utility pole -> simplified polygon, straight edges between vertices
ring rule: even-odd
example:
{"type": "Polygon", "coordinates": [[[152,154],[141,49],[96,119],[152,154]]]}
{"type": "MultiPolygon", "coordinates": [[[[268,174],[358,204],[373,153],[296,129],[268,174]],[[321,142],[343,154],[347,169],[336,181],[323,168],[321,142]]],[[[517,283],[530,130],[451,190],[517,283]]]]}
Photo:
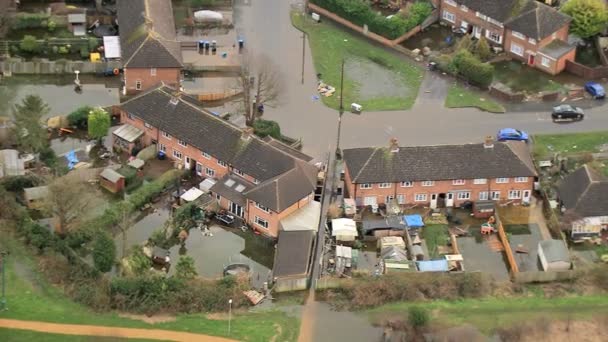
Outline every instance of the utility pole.
{"type": "Polygon", "coordinates": [[[8,254],[8,252],[3,251],[1,252],[0,253],[0,265],[2,269],[2,296],[0,300],[0,311],[3,311],[7,309],[6,304],[6,297],[5,293],[6,287],[6,280],[5,271],[6,263],[5,259],[8,254]]]}
{"type": "Polygon", "coordinates": [[[341,158],[340,145],[341,128],[342,118],[344,112],[343,95],[344,70],[344,66],[345,62],[343,58],[342,60],[341,69],[340,91],[340,105],[339,109],[338,128],[337,138],[336,151],[336,155],[337,159],[341,158]]]}
{"type": "Polygon", "coordinates": [[[301,83],[304,84],[305,62],[305,54],[306,46],[305,42],[307,33],[303,32],[302,39],[302,62],[301,79],[301,83]]]}

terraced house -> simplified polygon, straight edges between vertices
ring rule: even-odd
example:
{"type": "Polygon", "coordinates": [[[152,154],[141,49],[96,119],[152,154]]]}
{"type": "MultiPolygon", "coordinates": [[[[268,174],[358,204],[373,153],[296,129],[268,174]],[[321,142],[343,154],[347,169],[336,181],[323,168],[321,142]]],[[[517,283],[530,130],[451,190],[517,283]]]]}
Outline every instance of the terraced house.
{"type": "Polygon", "coordinates": [[[117,0],[117,9],[121,50],[121,57],[123,65],[123,80],[124,84],[123,93],[128,94],[134,94],[151,88],[162,82],[169,85],[176,86],[180,84],[182,65],[181,47],[177,38],[171,1],[163,0],[117,0]]]}
{"type": "Polygon", "coordinates": [[[442,21],[458,28],[462,28],[474,38],[485,37],[491,44],[500,46],[514,58],[550,74],[557,74],[564,70],[568,60],[574,61],[576,51],[575,46],[568,44],[568,37],[571,18],[549,6],[534,0],[441,0],[440,7],[442,21]]]}
{"type": "MultiPolygon", "coordinates": [[[[250,128],[241,129],[199,107],[200,103],[195,99],[164,85],[160,85],[121,104],[120,109],[122,126],[113,132],[114,144],[128,150],[153,145],[177,163],[213,184],[210,190],[221,206],[242,219],[256,230],[267,236],[276,237],[280,228],[301,210],[313,206],[318,207],[318,202],[313,201],[318,169],[310,163],[310,157],[273,139],[262,140],[254,135],[250,128]]],[[[313,227],[318,225],[318,217],[313,227]]]]}
{"type": "Polygon", "coordinates": [[[534,167],[527,145],[523,142],[497,142],[487,139],[484,143],[476,144],[400,147],[394,139],[388,147],[353,148],[344,150],[345,174],[345,184],[348,198],[354,198],[358,207],[381,205],[394,201],[400,205],[416,205],[434,208],[459,206],[466,201],[491,200],[506,203],[521,203],[530,201],[537,173],[534,167]]]}

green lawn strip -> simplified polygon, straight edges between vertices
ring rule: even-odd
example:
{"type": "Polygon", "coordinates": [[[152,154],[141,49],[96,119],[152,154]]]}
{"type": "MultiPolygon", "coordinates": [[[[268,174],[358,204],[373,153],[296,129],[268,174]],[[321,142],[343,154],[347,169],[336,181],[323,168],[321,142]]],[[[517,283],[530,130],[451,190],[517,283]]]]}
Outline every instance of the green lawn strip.
{"type": "Polygon", "coordinates": [[[457,85],[454,85],[449,88],[445,103],[445,107],[450,108],[456,108],[475,107],[481,110],[493,113],[504,113],[505,109],[502,105],[492,100],[486,96],[479,96],[481,95],[457,85]]]}
{"type": "Polygon", "coordinates": [[[411,108],[416,98],[422,79],[422,71],[420,67],[405,58],[401,58],[383,48],[376,46],[365,39],[349,33],[326,23],[316,23],[300,14],[293,12],[291,17],[293,25],[300,30],[307,33],[312,52],[316,72],[321,74],[324,82],[336,88],[335,94],[330,97],[320,96],[325,105],[335,109],[339,109],[339,91],[342,60],[355,59],[370,61],[390,70],[400,76],[404,86],[408,88],[408,92],[405,96],[370,99],[359,99],[359,84],[345,74],[343,94],[346,108],[353,102],[361,104],[365,111],[407,109],[411,108]]]}
{"type": "Polygon", "coordinates": [[[422,237],[424,238],[429,254],[429,258],[435,258],[439,256],[438,250],[437,246],[445,246],[447,243],[447,239],[449,238],[447,226],[443,225],[426,225],[422,230],[422,237]]]}
{"type": "Polygon", "coordinates": [[[7,298],[9,310],[0,312],[0,318],[7,318],[58,323],[99,325],[135,328],[151,328],[181,331],[227,337],[248,341],[269,341],[277,332],[276,325],[280,325],[282,333],[277,340],[286,341],[296,341],[298,332],[298,319],[287,316],[284,312],[270,311],[257,313],[239,312],[233,312],[231,326],[232,332],[229,336],[227,329],[228,324],[227,320],[208,319],[205,314],[190,314],[177,316],[175,321],[153,324],[121,317],[116,313],[97,313],[67,298],[57,289],[42,279],[38,272],[22,271],[26,268],[33,269],[33,261],[20,243],[11,238],[3,238],[0,242],[0,248],[7,248],[11,253],[8,259],[6,270],[7,282],[7,298]],[[15,257],[19,260],[21,270],[16,270],[15,257]],[[22,275],[26,272],[27,276],[22,275]]]}
{"type": "Polygon", "coordinates": [[[608,131],[597,131],[595,132],[576,133],[566,134],[541,134],[533,136],[534,142],[533,152],[536,157],[550,157],[554,152],[565,153],[590,153],[599,152],[599,147],[604,144],[608,144],[608,131]]]}
{"type": "Polygon", "coordinates": [[[458,301],[437,301],[420,303],[410,302],[404,302],[396,303],[369,310],[368,313],[371,319],[388,314],[397,314],[406,317],[408,308],[417,305],[423,307],[432,313],[432,321],[446,323],[452,325],[460,325],[466,323],[474,325],[482,331],[488,333],[499,327],[503,327],[544,317],[555,319],[565,319],[570,318],[575,319],[584,318],[599,314],[608,313],[608,296],[570,296],[572,297],[550,298],[531,297],[521,298],[494,298],[479,300],[470,299],[458,301]]]}
{"type": "Polygon", "coordinates": [[[148,341],[162,341],[160,340],[134,339],[112,337],[107,337],[85,336],[74,335],[52,334],[33,331],[13,329],[0,328],[0,341],[9,342],[30,342],[34,341],[55,342],[104,342],[127,341],[141,342],[148,341]]]}

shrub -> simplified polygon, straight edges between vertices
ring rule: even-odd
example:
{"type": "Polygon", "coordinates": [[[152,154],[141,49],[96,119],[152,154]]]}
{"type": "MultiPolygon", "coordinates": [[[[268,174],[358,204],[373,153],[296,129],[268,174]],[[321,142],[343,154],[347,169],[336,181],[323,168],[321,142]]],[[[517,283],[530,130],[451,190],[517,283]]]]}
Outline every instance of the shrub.
{"type": "Polygon", "coordinates": [[[481,87],[486,88],[492,83],[494,67],[491,64],[482,62],[470,52],[466,50],[458,50],[454,56],[452,61],[453,65],[458,71],[458,73],[464,77],[470,82],[481,87]]]}
{"type": "Polygon", "coordinates": [[[49,32],[54,32],[57,26],[57,23],[55,21],[51,20],[49,20],[47,24],[47,28],[49,32]]]}
{"type": "Polygon", "coordinates": [[[65,46],[60,46],[58,49],[58,53],[61,54],[67,54],[69,53],[69,49],[65,46]]]}
{"type": "Polygon", "coordinates": [[[80,47],[80,54],[81,58],[85,59],[89,57],[90,50],[89,52],[88,46],[84,45],[80,47]]]}
{"type": "Polygon", "coordinates": [[[35,53],[39,51],[40,51],[41,46],[37,39],[33,36],[29,35],[25,35],[21,41],[19,47],[22,51],[31,53],[35,53]]]}
{"type": "Polygon", "coordinates": [[[260,137],[263,138],[267,136],[270,136],[276,139],[281,139],[281,133],[279,124],[275,121],[259,119],[255,121],[253,126],[255,134],[260,137]]]}
{"type": "Polygon", "coordinates": [[[89,106],[83,106],[70,113],[67,117],[68,121],[71,126],[75,126],[82,129],[87,128],[88,118],[89,113],[94,109],[89,106]]]}
{"type": "Polygon", "coordinates": [[[40,182],[36,177],[29,175],[25,175],[23,176],[13,176],[5,177],[0,183],[7,191],[16,192],[22,192],[24,188],[28,188],[38,186],[40,182]]]}
{"type": "Polygon", "coordinates": [[[93,247],[93,259],[95,267],[97,270],[104,273],[110,271],[114,263],[116,255],[116,249],[113,241],[109,234],[105,232],[99,232],[94,242],[93,247]]]}
{"type": "Polygon", "coordinates": [[[57,157],[53,149],[47,146],[42,149],[39,153],[39,159],[47,166],[51,168],[55,168],[57,165],[57,157]]]}
{"type": "Polygon", "coordinates": [[[182,279],[192,279],[196,277],[197,273],[194,260],[191,256],[181,256],[176,266],[176,272],[175,276],[182,279]]]}
{"type": "Polygon", "coordinates": [[[417,306],[413,306],[408,309],[408,319],[411,325],[415,328],[420,328],[426,326],[430,320],[429,312],[423,308],[417,306]]]}
{"type": "Polygon", "coordinates": [[[49,16],[48,14],[40,13],[18,13],[15,17],[15,22],[14,20],[13,28],[17,30],[29,29],[42,28],[47,28],[49,16]]]}
{"type": "Polygon", "coordinates": [[[456,75],[458,72],[457,68],[453,65],[451,55],[446,54],[442,54],[442,55],[431,57],[431,61],[435,62],[437,64],[437,68],[442,71],[452,75],[456,75]]]}
{"type": "Polygon", "coordinates": [[[88,47],[89,51],[95,51],[99,45],[99,41],[97,38],[91,37],[88,40],[88,47]]]}
{"type": "Polygon", "coordinates": [[[482,36],[477,42],[475,45],[473,52],[480,60],[484,61],[488,60],[491,56],[491,49],[489,44],[486,38],[482,36]]]}

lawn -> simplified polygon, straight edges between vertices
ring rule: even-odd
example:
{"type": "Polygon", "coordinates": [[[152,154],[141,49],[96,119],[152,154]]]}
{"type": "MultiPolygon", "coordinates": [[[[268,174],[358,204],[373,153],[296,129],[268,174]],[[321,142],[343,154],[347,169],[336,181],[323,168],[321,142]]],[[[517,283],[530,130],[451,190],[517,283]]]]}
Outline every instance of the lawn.
{"type": "Polygon", "coordinates": [[[3,237],[0,241],[0,249],[7,249],[10,253],[6,269],[8,310],[0,313],[0,318],[6,318],[76,324],[84,324],[138,328],[150,328],[182,331],[234,338],[246,341],[269,341],[277,334],[277,330],[280,325],[281,334],[276,340],[285,341],[296,341],[299,330],[299,324],[298,320],[279,311],[271,311],[255,313],[243,312],[234,312],[232,320],[232,334],[228,337],[227,330],[227,319],[210,319],[204,314],[192,314],[176,316],[176,321],[152,324],[121,317],[115,312],[107,313],[96,313],[64,296],[59,290],[46,282],[34,268],[34,261],[20,243],[14,239],[7,236],[7,232],[1,232],[3,237]]]}
{"type": "MultiPolygon", "coordinates": [[[[477,300],[473,299],[468,299],[457,301],[440,301],[426,302],[421,305],[432,313],[432,321],[444,323],[451,325],[472,324],[485,333],[489,333],[499,327],[506,327],[522,322],[530,321],[544,317],[552,319],[565,319],[569,318],[576,319],[590,317],[604,313],[608,314],[608,296],[601,296],[578,296],[551,298],[544,298],[540,296],[535,296],[523,298],[493,298],[477,300]]],[[[410,306],[420,305],[420,303],[404,302],[398,302],[367,311],[372,320],[390,313],[407,316],[407,311],[410,306]]]]}
{"type": "Polygon", "coordinates": [[[595,131],[597,132],[592,132],[565,134],[552,134],[548,135],[542,134],[533,136],[534,144],[533,152],[536,157],[547,157],[556,152],[563,153],[590,153],[599,152],[600,147],[603,145],[608,144],[608,131],[595,131]]]}
{"type": "MultiPolygon", "coordinates": [[[[50,334],[32,331],[0,328],[0,341],[11,342],[29,342],[33,341],[56,342],[110,342],[131,341],[135,342],[152,341],[144,339],[133,339],[110,337],[81,336],[75,335],[50,334]]],[[[161,340],[153,340],[155,341],[157,342],[161,340]]]]}
{"type": "Polygon", "coordinates": [[[438,246],[443,246],[447,245],[448,238],[449,238],[447,226],[445,225],[426,225],[422,230],[422,236],[425,241],[429,254],[429,258],[435,258],[439,257],[438,246]]]}
{"type": "Polygon", "coordinates": [[[329,23],[316,23],[300,14],[292,12],[292,24],[300,30],[306,32],[312,52],[316,72],[320,74],[323,81],[336,88],[336,93],[330,97],[320,96],[325,105],[335,109],[339,109],[339,92],[342,60],[346,65],[345,69],[343,94],[345,108],[349,109],[351,103],[357,103],[363,106],[363,110],[368,111],[394,110],[411,108],[417,96],[423,73],[421,68],[406,58],[401,58],[390,50],[377,46],[363,38],[349,33],[329,23]]]}
{"type": "Polygon", "coordinates": [[[546,91],[561,91],[565,89],[562,84],[551,79],[551,76],[536,69],[527,66],[519,62],[513,61],[507,61],[503,62],[494,63],[495,72],[494,73],[494,80],[506,85],[516,92],[521,91],[531,93],[546,91]]]}
{"type": "Polygon", "coordinates": [[[445,107],[450,108],[454,108],[475,107],[481,110],[493,113],[504,113],[505,109],[501,104],[477,93],[457,85],[454,85],[449,88],[445,103],[445,107]]]}

